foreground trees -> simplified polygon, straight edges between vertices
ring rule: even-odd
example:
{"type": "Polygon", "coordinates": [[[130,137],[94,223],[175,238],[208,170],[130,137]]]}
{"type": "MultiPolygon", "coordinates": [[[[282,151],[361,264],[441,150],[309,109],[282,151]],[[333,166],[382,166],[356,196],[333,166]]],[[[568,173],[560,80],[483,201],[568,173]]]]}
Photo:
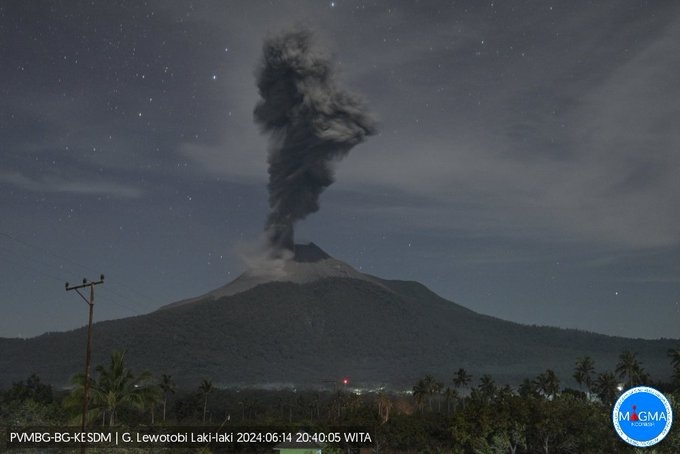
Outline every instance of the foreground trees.
{"type": "MultiPolygon", "coordinates": [[[[378,392],[354,393],[347,389],[307,390],[218,389],[209,378],[177,391],[172,377],[165,375],[155,382],[148,373],[136,373],[126,366],[124,352],[114,352],[107,363],[96,368],[92,380],[90,427],[118,425],[142,427],[153,423],[153,409],[155,404],[163,404],[163,419],[170,425],[200,425],[223,421],[223,425],[248,423],[254,426],[325,428],[332,426],[357,426],[371,428],[377,440],[373,449],[382,452],[519,453],[566,453],[637,452],[619,439],[612,427],[611,408],[623,387],[622,379],[629,383],[635,371],[645,373],[634,354],[622,353],[617,370],[595,373],[595,365],[591,358],[581,358],[575,364],[574,379],[593,395],[589,398],[581,391],[561,388],[558,375],[549,369],[515,387],[497,383],[491,375],[481,375],[473,385],[468,373],[455,374],[452,387],[445,388],[436,376],[428,375],[417,381],[409,393],[382,389],[378,392]]],[[[79,385],[70,393],[55,391],[34,375],[0,393],[0,439],[3,425],[68,425],[68,408],[77,419],[81,408],[82,374],[79,385]]],[[[664,392],[669,398],[676,414],[680,414],[680,382],[654,382],[653,386],[664,392]]],[[[673,428],[665,440],[654,448],[654,453],[680,453],[680,432],[673,428]]],[[[680,349],[673,349],[667,353],[676,379],[680,368],[680,349]]],[[[267,451],[271,446],[263,446],[262,451],[267,451]]]]}
{"type": "Polygon", "coordinates": [[[472,375],[468,373],[465,369],[461,368],[460,367],[453,378],[453,382],[456,389],[461,388],[465,388],[471,383],[472,379],[472,375]]]}
{"type": "Polygon", "coordinates": [[[545,397],[549,399],[553,399],[558,393],[560,389],[559,384],[559,379],[554,371],[548,368],[545,372],[536,377],[534,381],[538,392],[545,397]]]}
{"type": "MultiPolygon", "coordinates": [[[[159,401],[160,389],[151,380],[151,373],[143,372],[136,376],[125,365],[124,359],[125,351],[113,351],[108,366],[97,366],[95,370],[96,378],[90,377],[90,398],[88,419],[93,419],[98,416],[111,427],[115,425],[118,411],[123,408],[130,408],[139,410],[152,406],[159,401]]],[[[73,382],[76,387],[66,402],[73,409],[78,409],[82,401],[85,379],[83,374],[79,374],[74,377],[73,382]]]]}
{"type": "Polygon", "coordinates": [[[419,380],[413,388],[412,392],[420,411],[422,412],[426,399],[428,403],[428,408],[431,412],[433,408],[432,403],[434,398],[437,397],[438,402],[440,402],[438,398],[443,388],[443,384],[435,380],[432,375],[426,375],[423,379],[419,380]]]}
{"type": "Polygon", "coordinates": [[[160,381],[159,386],[163,394],[163,422],[167,421],[166,420],[166,412],[168,399],[171,394],[175,394],[175,385],[174,381],[170,375],[163,374],[160,381]]]}
{"type": "Polygon", "coordinates": [[[585,386],[588,397],[592,391],[593,381],[593,376],[595,372],[594,362],[588,355],[577,360],[573,377],[576,381],[580,387],[585,386]]]}
{"type": "Polygon", "coordinates": [[[202,395],[204,400],[203,407],[203,411],[202,422],[205,423],[206,419],[207,410],[208,402],[208,395],[213,391],[213,385],[212,380],[204,379],[199,387],[199,390],[202,395]]]}
{"type": "Polygon", "coordinates": [[[671,361],[671,364],[673,368],[673,374],[672,378],[674,386],[680,391],[680,347],[673,349],[669,349],[667,354],[671,361]]]}
{"type": "Polygon", "coordinates": [[[620,378],[625,380],[625,384],[626,388],[629,388],[643,384],[649,379],[641,364],[637,358],[636,354],[630,351],[624,351],[619,357],[619,361],[616,367],[616,372],[620,378]]]}
{"type": "Polygon", "coordinates": [[[595,382],[594,390],[601,401],[607,405],[613,405],[619,390],[618,387],[619,385],[617,380],[613,373],[609,372],[604,372],[599,374],[595,382]]]}

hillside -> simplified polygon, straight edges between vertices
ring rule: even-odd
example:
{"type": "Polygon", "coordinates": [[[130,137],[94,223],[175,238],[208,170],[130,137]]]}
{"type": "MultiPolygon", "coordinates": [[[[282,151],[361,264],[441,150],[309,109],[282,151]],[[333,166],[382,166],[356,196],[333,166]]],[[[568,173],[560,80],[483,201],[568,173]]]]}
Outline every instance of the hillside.
{"type": "MultiPolygon", "coordinates": [[[[665,353],[679,341],[625,339],[572,330],[521,325],[478,314],[440,297],[416,282],[392,281],[373,278],[327,276],[298,283],[283,280],[266,281],[239,292],[222,296],[211,295],[169,306],[147,315],[96,323],[94,327],[94,364],[103,363],[113,349],[127,349],[130,364],[133,369],[171,374],[179,384],[194,385],[207,376],[220,386],[288,384],[298,386],[321,386],[327,381],[349,376],[355,384],[409,387],[427,372],[446,380],[461,366],[476,374],[491,373],[498,381],[517,382],[552,367],[564,382],[572,377],[574,360],[586,354],[594,358],[598,370],[613,369],[618,355],[627,349],[637,352],[645,368],[656,378],[666,378],[671,372],[665,353]]],[[[82,370],[86,330],[82,328],[71,332],[45,334],[31,339],[0,339],[0,387],[21,379],[34,372],[55,385],[66,385],[70,376],[82,370]]],[[[297,263],[311,265],[331,259],[297,263]]]]}

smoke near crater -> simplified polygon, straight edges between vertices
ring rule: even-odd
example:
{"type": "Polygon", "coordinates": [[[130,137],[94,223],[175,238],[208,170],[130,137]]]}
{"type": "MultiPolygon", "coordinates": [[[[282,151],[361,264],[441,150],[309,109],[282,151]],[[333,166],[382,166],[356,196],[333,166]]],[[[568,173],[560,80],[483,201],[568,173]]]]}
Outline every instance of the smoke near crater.
{"type": "Polygon", "coordinates": [[[294,223],[319,210],[319,196],[334,180],[333,163],[347,155],[352,148],[376,132],[376,124],[360,99],[336,86],[334,65],[329,57],[315,47],[311,30],[297,28],[268,38],[264,43],[262,62],[256,73],[257,85],[261,99],[254,108],[254,118],[263,131],[270,135],[269,166],[269,181],[268,185],[270,210],[265,229],[267,240],[272,251],[292,250],[294,242],[294,223]]]}

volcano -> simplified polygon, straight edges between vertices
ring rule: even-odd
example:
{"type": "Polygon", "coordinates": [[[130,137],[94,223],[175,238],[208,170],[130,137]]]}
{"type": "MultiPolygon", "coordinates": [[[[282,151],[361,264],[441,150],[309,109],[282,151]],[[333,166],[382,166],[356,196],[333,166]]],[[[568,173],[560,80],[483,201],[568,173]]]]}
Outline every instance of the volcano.
{"type": "Polygon", "coordinates": [[[292,260],[284,260],[276,261],[273,265],[259,269],[247,271],[234,280],[224,286],[197,297],[175,302],[161,308],[161,310],[180,306],[200,301],[213,300],[243,292],[260,285],[272,282],[291,282],[299,284],[309,283],[327,278],[344,278],[368,281],[378,285],[382,285],[379,279],[359,272],[344,262],[334,259],[314,243],[294,245],[292,252],[292,260]]]}
{"type": "MultiPolygon", "coordinates": [[[[272,269],[247,271],[228,284],[203,295],[169,304],[147,315],[95,323],[93,364],[104,364],[114,349],[127,349],[126,357],[132,370],[149,370],[156,374],[170,374],[179,385],[193,386],[208,377],[218,386],[319,387],[347,376],[356,386],[409,388],[427,373],[447,382],[461,366],[476,376],[489,373],[500,383],[517,383],[551,368],[569,385],[576,359],[588,355],[594,359],[597,371],[613,370],[621,351],[633,350],[654,379],[666,379],[671,375],[666,353],[678,340],[648,340],[614,337],[574,330],[522,325],[482,315],[436,295],[418,282],[380,279],[360,272],[312,244],[294,246],[293,257],[272,269]]],[[[45,381],[58,385],[67,385],[71,376],[81,371],[87,328],[67,332],[49,333],[30,339],[0,339],[0,387],[36,373],[45,381]]]]}

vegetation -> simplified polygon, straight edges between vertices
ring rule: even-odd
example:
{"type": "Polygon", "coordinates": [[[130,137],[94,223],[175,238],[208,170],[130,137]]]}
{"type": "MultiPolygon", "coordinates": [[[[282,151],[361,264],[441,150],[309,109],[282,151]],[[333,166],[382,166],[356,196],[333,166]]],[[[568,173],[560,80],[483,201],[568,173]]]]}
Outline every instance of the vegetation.
{"type": "Polygon", "coordinates": [[[630,351],[624,351],[619,357],[619,362],[616,368],[616,372],[620,378],[625,379],[625,386],[628,388],[642,384],[648,379],[647,375],[638,359],[636,354],[630,351]]]}
{"type": "MultiPolygon", "coordinates": [[[[574,365],[573,376],[580,389],[563,388],[556,373],[550,368],[532,378],[528,377],[517,389],[497,383],[491,375],[483,375],[475,380],[463,369],[441,380],[428,373],[407,392],[382,391],[358,393],[338,384],[335,389],[298,391],[286,390],[221,389],[208,377],[192,389],[177,389],[171,375],[162,375],[157,381],[146,372],[135,373],[125,365],[125,352],[113,351],[109,363],[96,367],[91,381],[89,427],[157,427],[183,425],[236,425],[286,427],[295,430],[300,427],[320,429],[340,425],[368,427],[374,433],[373,448],[381,452],[522,453],[632,453],[637,451],[620,440],[611,426],[611,407],[621,391],[629,385],[648,384],[664,392],[671,400],[675,414],[680,414],[680,349],[667,351],[673,374],[670,382],[652,382],[632,352],[623,352],[615,371],[596,372],[595,363],[589,357],[579,358],[574,365]],[[154,418],[155,406],[163,407],[162,418],[154,418]]],[[[55,426],[72,424],[80,418],[83,376],[76,375],[73,390],[57,392],[34,374],[0,393],[0,426],[55,426]]],[[[664,441],[649,451],[656,453],[680,453],[680,431],[672,430],[664,441]]],[[[256,449],[269,450],[272,445],[263,444],[256,449]]]]}
{"type": "Polygon", "coordinates": [[[577,360],[573,377],[581,388],[584,385],[589,395],[591,391],[594,383],[593,379],[593,375],[595,371],[594,364],[593,360],[588,355],[577,360]]]}
{"type": "Polygon", "coordinates": [[[673,374],[672,379],[674,384],[676,388],[680,388],[680,347],[678,348],[668,350],[668,356],[671,360],[671,362],[673,369],[673,374]]]}
{"type": "Polygon", "coordinates": [[[167,405],[168,399],[170,395],[175,394],[175,388],[176,386],[171,376],[167,374],[162,374],[159,386],[163,394],[163,414],[162,419],[164,423],[166,420],[166,415],[167,405]]]}
{"type": "MultiPolygon", "coordinates": [[[[161,392],[160,388],[151,382],[151,374],[145,371],[137,376],[125,366],[124,359],[125,352],[113,351],[108,367],[100,365],[95,370],[96,378],[90,377],[90,396],[88,422],[97,417],[101,418],[102,425],[115,426],[116,419],[120,410],[125,409],[143,410],[148,408],[153,416],[153,407],[158,403],[161,392]]],[[[83,374],[78,374],[73,378],[74,390],[66,400],[64,405],[73,410],[80,410],[83,399],[85,379],[83,374]]]]}
{"type": "Polygon", "coordinates": [[[205,423],[206,419],[208,399],[208,395],[210,394],[213,389],[213,385],[211,380],[204,379],[199,387],[199,390],[203,396],[204,400],[203,409],[203,413],[202,422],[205,423]]]}

